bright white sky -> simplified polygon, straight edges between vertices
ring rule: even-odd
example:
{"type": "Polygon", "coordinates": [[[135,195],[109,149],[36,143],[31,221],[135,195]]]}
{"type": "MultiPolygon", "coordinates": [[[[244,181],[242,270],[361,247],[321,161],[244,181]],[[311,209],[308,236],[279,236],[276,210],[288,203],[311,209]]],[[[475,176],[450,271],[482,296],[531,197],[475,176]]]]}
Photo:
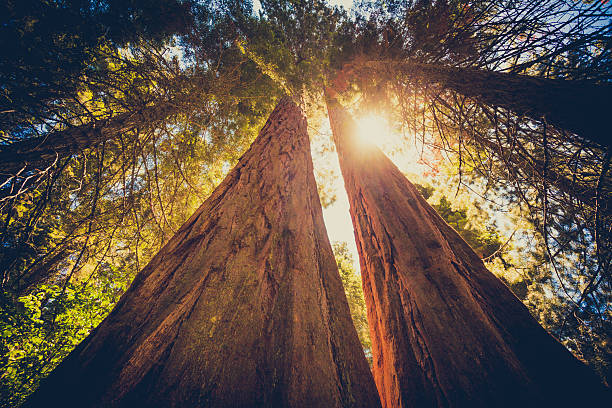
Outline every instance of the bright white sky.
{"type": "MultiPolygon", "coordinates": [[[[348,11],[353,5],[353,0],[327,0],[328,3],[333,6],[342,6],[348,11]]],[[[259,0],[253,0],[253,9],[257,14],[261,9],[261,5],[259,0]]]]}
{"type": "MultiPolygon", "coordinates": [[[[316,174],[317,168],[322,166],[331,170],[335,176],[332,180],[326,180],[326,184],[335,194],[337,198],[335,202],[323,210],[323,214],[330,242],[339,241],[348,242],[348,248],[353,256],[355,269],[359,272],[359,263],[352,222],[350,217],[348,200],[340,170],[337,156],[335,152],[328,152],[324,154],[318,154],[320,143],[328,143],[331,138],[331,132],[327,118],[321,124],[321,128],[316,130],[320,134],[312,138],[313,162],[316,174]]],[[[421,174],[429,168],[419,160],[420,154],[412,144],[403,142],[400,134],[391,130],[387,122],[383,117],[374,115],[367,115],[360,118],[356,118],[359,131],[359,138],[365,145],[369,144],[375,147],[380,147],[395,164],[405,173],[421,174]],[[400,146],[408,147],[400,151],[396,148],[400,146]]]]}
{"type": "Polygon", "coordinates": [[[352,7],[353,3],[353,0],[328,0],[328,3],[331,5],[343,6],[346,10],[348,10],[352,7]]]}
{"type": "MultiPolygon", "coordinates": [[[[350,218],[348,197],[344,189],[344,185],[341,177],[336,177],[334,181],[334,188],[337,199],[333,204],[323,210],[324,219],[329,238],[331,242],[338,241],[342,241],[347,242],[348,248],[352,255],[354,260],[354,266],[359,272],[359,263],[352,222],[350,218]]],[[[336,164],[338,167],[338,172],[335,174],[339,174],[339,166],[336,159],[336,164]]]]}

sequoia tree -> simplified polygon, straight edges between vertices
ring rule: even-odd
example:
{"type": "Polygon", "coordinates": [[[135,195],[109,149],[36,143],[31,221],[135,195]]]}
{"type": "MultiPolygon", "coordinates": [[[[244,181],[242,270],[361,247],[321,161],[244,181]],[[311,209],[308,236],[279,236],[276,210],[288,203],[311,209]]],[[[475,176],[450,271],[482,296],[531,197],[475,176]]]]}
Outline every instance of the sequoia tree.
{"type": "Polygon", "coordinates": [[[220,185],[167,244],[139,274],[111,314],[64,360],[26,404],[31,407],[38,406],[187,406],[274,406],[379,407],[374,383],[350,317],[349,310],[325,228],[312,170],[306,120],[292,100],[287,97],[281,100],[254,143],[220,185]]]}
{"type": "Polygon", "coordinates": [[[333,97],[327,96],[328,112],[348,196],[359,254],[373,350],[373,371],[383,406],[389,407],[432,406],[562,406],[591,405],[605,395],[597,377],[542,328],[523,305],[500,280],[487,270],[482,261],[463,239],[447,224],[423,198],[417,190],[379,149],[361,144],[353,137],[356,127],[349,115],[333,97]]]}
{"type": "MultiPolygon", "coordinates": [[[[546,298],[546,310],[528,303],[541,322],[573,350],[594,365],[610,372],[610,258],[610,203],[609,151],[579,135],[556,129],[545,110],[534,111],[525,97],[533,88],[514,94],[492,94],[488,100],[476,94],[490,92],[476,76],[491,71],[490,85],[506,71],[522,76],[530,84],[563,78],[566,84],[607,83],[612,76],[610,29],[610,2],[539,0],[494,1],[480,0],[361,1],[350,15],[321,0],[261,0],[256,11],[252,1],[106,0],[29,1],[5,2],[0,39],[8,45],[0,52],[3,92],[0,96],[0,173],[0,216],[3,225],[0,264],[0,370],[15,374],[0,376],[0,406],[14,406],[11,390],[20,389],[23,396],[32,392],[42,377],[103,318],[90,319],[85,310],[105,311],[95,293],[110,290],[113,304],[130,281],[214,188],[254,138],[273,106],[269,103],[283,92],[308,96],[319,95],[326,78],[333,77],[343,66],[361,61],[393,61],[382,71],[364,70],[350,80],[352,95],[360,99],[360,110],[386,111],[377,96],[388,97],[387,115],[399,119],[412,137],[438,137],[432,147],[448,153],[462,180],[485,181],[509,211],[529,209],[531,226],[525,234],[543,243],[532,266],[540,271],[527,292],[546,298]],[[74,316],[75,304],[70,296],[94,288],[80,319],[71,338],[58,329],[62,316],[74,316]],[[23,306],[38,334],[31,336],[19,324],[23,306]],[[401,68],[411,64],[431,67],[439,73],[430,76],[401,68]],[[50,343],[63,350],[53,355],[44,351],[50,343]],[[469,83],[451,83],[463,73],[470,77],[469,83]],[[525,110],[509,105],[515,97],[525,110]],[[447,76],[459,69],[458,77],[447,76]]],[[[117,335],[118,363],[133,349],[129,341],[144,341],[134,328],[130,333],[117,335]]],[[[112,319],[103,325],[104,340],[88,340],[77,354],[111,340],[112,319]]],[[[194,276],[188,274],[176,301],[160,287],[165,304],[179,304],[194,276]]],[[[576,114],[586,111],[569,97],[567,119],[587,127],[576,114]]],[[[135,320],[155,332],[135,311],[122,321],[135,320]]],[[[71,383],[79,395],[85,393],[86,380],[71,383]]],[[[67,364],[85,376],[74,355],[67,364]]],[[[587,101],[606,117],[605,105],[587,101]]],[[[238,238],[231,245],[237,248],[244,244],[238,238]]]]}

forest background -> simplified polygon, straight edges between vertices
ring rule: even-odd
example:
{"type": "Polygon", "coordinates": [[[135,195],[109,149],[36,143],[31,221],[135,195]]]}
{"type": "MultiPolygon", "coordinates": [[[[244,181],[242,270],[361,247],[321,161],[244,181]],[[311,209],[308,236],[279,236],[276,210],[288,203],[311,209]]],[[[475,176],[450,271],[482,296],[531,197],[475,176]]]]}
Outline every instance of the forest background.
{"type": "Polygon", "coordinates": [[[609,382],[612,377],[610,309],[611,212],[610,141],[605,114],[610,102],[598,98],[611,88],[612,6],[606,1],[509,0],[359,1],[348,9],[322,1],[151,1],[27,0],[5,2],[0,7],[0,73],[0,218],[2,228],[0,322],[0,405],[15,406],[108,314],[137,273],[208,196],[251,143],[280,96],[291,93],[307,114],[317,181],[330,235],[341,239],[333,245],[354,322],[367,356],[370,345],[363,297],[349,221],[338,227],[338,214],[348,212],[322,97],[324,86],[336,88],[359,123],[365,143],[377,143],[420,189],[421,193],[527,306],[536,320],[609,382]],[[488,98],[486,89],[493,89],[502,100],[518,99],[514,106],[552,105],[556,97],[554,81],[563,79],[583,90],[564,103],[568,112],[592,112],[584,132],[523,110],[511,109],[488,98]],[[459,78],[472,90],[469,96],[451,77],[459,78]],[[503,82],[486,72],[508,73],[503,82]]]}

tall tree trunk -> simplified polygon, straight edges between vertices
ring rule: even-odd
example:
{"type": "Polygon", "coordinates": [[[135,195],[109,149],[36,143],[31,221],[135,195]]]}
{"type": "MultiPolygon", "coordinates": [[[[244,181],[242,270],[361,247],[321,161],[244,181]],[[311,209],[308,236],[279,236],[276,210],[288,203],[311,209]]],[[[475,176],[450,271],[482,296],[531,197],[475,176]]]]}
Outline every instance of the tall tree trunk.
{"type": "Polygon", "coordinates": [[[604,391],[596,375],[542,328],[523,305],[500,280],[487,270],[481,260],[469,246],[432,208],[405,177],[379,149],[360,145],[353,137],[356,125],[345,110],[328,95],[328,112],[348,195],[359,255],[373,350],[373,373],[384,407],[448,407],[589,406],[603,396],[604,391]]]}
{"type": "MultiPolygon", "coordinates": [[[[524,115],[537,120],[542,119],[558,128],[570,131],[603,147],[612,148],[612,142],[609,120],[609,102],[612,98],[612,84],[581,80],[549,79],[491,71],[406,62],[369,61],[361,64],[364,68],[378,71],[391,69],[396,74],[397,70],[426,83],[435,83],[469,97],[472,97],[486,104],[508,109],[519,115],[524,115]]],[[[347,68],[358,72],[359,66],[347,68]]]]}
{"type": "Polygon", "coordinates": [[[80,153],[85,149],[93,147],[102,142],[116,137],[120,134],[134,129],[143,125],[159,121],[176,112],[175,104],[167,102],[162,102],[156,105],[144,107],[134,111],[122,113],[108,119],[104,119],[58,131],[50,132],[38,137],[16,142],[0,147],[0,176],[6,176],[14,174],[24,168],[46,167],[52,164],[57,158],[80,153]]]}
{"type": "Polygon", "coordinates": [[[380,405],[372,377],[354,327],[325,228],[313,174],[306,120],[290,98],[284,98],[279,103],[255,142],[221,184],[167,244],[140,273],[113,311],[94,332],[67,357],[25,405],[29,407],[171,407],[289,407],[375,407],[380,405]]]}

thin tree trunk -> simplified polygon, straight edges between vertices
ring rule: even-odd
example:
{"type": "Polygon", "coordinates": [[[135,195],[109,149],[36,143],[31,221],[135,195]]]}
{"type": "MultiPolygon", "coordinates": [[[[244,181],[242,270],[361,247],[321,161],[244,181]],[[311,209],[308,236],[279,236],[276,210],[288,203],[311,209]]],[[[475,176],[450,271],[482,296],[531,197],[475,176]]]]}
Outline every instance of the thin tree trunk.
{"type": "Polygon", "coordinates": [[[77,154],[88,148],[92,148],[104,141],[112,139],[123,133],[134,129],[143,125],[157,122],[171,115],[176,110],[172,103],[164,102],[154,106],[150,106],[131,112],[122,113],[108,119],[99,120],[79,126],[68,128],[64,130],[48,132],[42,136],[12,143],[4,146],[0,146],[0,175],[6,176],[14,174],[24,168],[29,169],[36,167],[45,168],[50,165],[58,158],[73,154],[77,154]]]}
{"type": "MultiPolygon", "coordinates": [[[[596,195],[596,188],[580,182],[570,180],[569,178],[553,169],[542,160],[537,159],[528,153],[519,141],[515,146],[508,150],[501,146],[495,141],[490,140],[476,132],[471,132],[470,136],[476,144],[479,144],[499,158],[505,163],[509,171],[515,171],[510,166],[517,168],[526,176],[531,177],[535,176],[544,179],[559,190],[567,194],[586,205],[595,206],[596,195]]],[[[603,207],[603,212],[607,211],[607,207],[603,207]]]]}
{"type": "Polygon", "coordinates": [[[428,204],[415,188],[379,149],[361,146],[353,137],[356,125],[345,110],[328,95],[328,112],[348,195],[360,262],[373,350],[373,373],[384,407],[493,407],[592,406],[605,393],[597,376],[543,329],[523,305],[500,280],[487,270],[479,257],[469,246],[428,204]]]}
{"type": "MultiPolygon", "coordinates": [[[[550,79],[483,70],[406,62],[370,61],[360,64],[362,68],[395,72],[400,71],[425,83],[437,83],[441,86],[455,91],[463,95],[474,98],[489,105],[508,109],[519,115],[524,115],[537,120],[542,119],[558,128],[572,132],[603,147],[612,148],[612,139],[608,116],[610,112],[609,103],[612,98],[612,84],[581,80],[550,79]]],[[[348,70],[358,72],[360,65],[349,66],[348,70]]]]}
{"type": "Polygon", "coordinates": [[[221,184],[168,243],[138,275],[130,288],[104,322],[62,362],[27,403],[27,407],[256,407],[375,407],[380,405],[372,377],[354,327],[325,228],[313,174],[306,120],[290,98],[284,98],[279,103],[255,142],[221,184]]]}

